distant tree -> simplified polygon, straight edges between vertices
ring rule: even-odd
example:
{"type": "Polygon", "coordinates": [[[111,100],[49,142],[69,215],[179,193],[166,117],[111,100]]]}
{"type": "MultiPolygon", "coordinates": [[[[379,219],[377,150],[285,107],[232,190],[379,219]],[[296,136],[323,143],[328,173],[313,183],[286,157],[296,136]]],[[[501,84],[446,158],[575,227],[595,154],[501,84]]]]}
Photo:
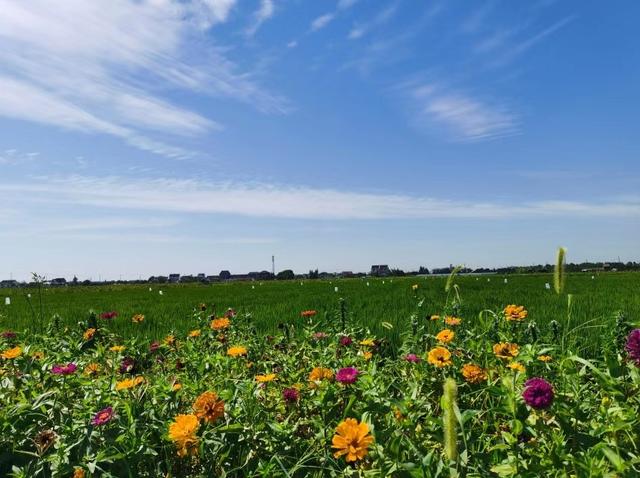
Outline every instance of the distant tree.
{"type": "Polygon", "coordinates": [[[319,273],[318,269],[314,270],[310,270],[308,276],[309,279],[318,279],[319,277],[319,273]]]}
{"type": "Polygon", "coordinates": [[[421,274],[430,274],[428,267],[420,266],[418,273],[421,274]]]}
{"type": "Polygon", "coordinates": [[[78,278],[74,275],[73,279],[72,280],[72,285],[77,286],[79,282],[78,278]]]}
{"type": "Polygon", "coordinates": [[[276,275],[276,279],[279,280],[292,280],[296,277],[293,271],[289,269],[280,272],[276,275]]]}
{"type": "Polygon", "coordinates": [[[391,275],[396,276],[405,276],[405,272],[401,269],[391,269],[391,275]]]}

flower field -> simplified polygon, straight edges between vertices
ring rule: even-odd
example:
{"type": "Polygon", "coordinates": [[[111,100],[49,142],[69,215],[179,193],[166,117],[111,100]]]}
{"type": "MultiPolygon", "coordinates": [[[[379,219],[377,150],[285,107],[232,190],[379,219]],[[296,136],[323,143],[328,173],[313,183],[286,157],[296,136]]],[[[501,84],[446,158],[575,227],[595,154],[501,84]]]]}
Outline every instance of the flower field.
{"type": "MultiPolygon", "coordinates": [[[[640,334],[637,311],[624,301],[600,321],[607,325],[595,329],[575,311],[580,299],[539,288],[548,302],[556,304],[552,315],[540,306],[543,300],[521,301],[518,285],[511,289],[513,299],[476,312],[471,303],[475,278],[461,278],[444,293],[435,291],[437,282],[397,280],[385,300],[404,304],[373,325],[345,301],[328,300],[321,305],[311,299],[270,326],[261,325],[258,313],[193,301],[178,323],[149,328],[154,309],[119,310],[112,303],[93,314],[40,318],[37,327],[9,327],[11,318],[4,315],[0,340],[0,476],[117,476],[278,476],[371,476],[420,477],[443,476],[574,476],[623,477],[640,475],[640,334]],[[598,349],[584,345],[596,329],[598,349]]],[[[497,283],[481,303],[493,301],[497,283]]]]}

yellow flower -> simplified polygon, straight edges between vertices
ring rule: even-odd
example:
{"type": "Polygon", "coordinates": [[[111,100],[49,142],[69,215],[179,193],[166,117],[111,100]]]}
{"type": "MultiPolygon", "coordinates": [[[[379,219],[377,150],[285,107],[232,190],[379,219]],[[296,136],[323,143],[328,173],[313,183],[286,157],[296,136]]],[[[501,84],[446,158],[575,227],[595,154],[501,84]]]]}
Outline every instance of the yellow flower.
{"type": "Polygon", "coordinates": [[[246,347],[242,346],[231,346],[227,351],[227,355],[232,357],[236,357],[240,356],[247,355],[247,351],[246,347]]]}
{"type": "Polygon", "coordinates": [[[178,391],[182,388],[182,384],[178,383],[174,383],[172,386],[172,391],[178,391]]]}
{"type": "Polygon", "coordinates": [[[452,364],[451,358],[451,354],[448,349],[438,346],[429,351],[428,356],[428,362],[435,366],[441,368],[452,364]]]}
{"type": "Polygon", "coordinates": [[[164,340],[164,342],[166,345],[173,346],[175,343],[175,337],[172,335],[167,335],[164,340]]]}
{"type": "Polygon", "coordinates": [[[6,350],[0,354],[0,358],[1,357],[8,360],[17,358],[22,355],[22,348],[18,346],[15,347],[10,349],[6,350]]]}
{"type": "Polygon", "coordinates": [[[506,306],[503,312],[507,321],[522,321],[527,317],[528,313],[524,306],[518,306],[514,304],[506,306]]]}
{"type": "Polygon", "coordinates": [[[310,373],[308,379],[313,384],[317,385],[324,380],[332,380],[334,376],[333,371],[327,368],[319,367],[315,367],[310,373]]]}
{"type": "Polygon", "coordinates": [[[177,448],[177,454],[181,457],[197,454],[198,438],[196,434],[199,427],[199,422],[197,416],[191,414],[187,415],[181,414],[176,416],[175,420],[170,424],[168,436],[175,444],[177,448]]]}
{"type": "Polygon", "coordinates": [[[364,360],[370,360],[372,357],[372,352],[366,351],[363,353],[363,357],[366,359],[364,360]]]}
{"type": "Polygon", "coordinates": [[[40,360],[44,359],[45,356],[44,352],[40,351],[36,351],[32,353],[32,358],[36,360],[40,360]]]}
{"type": "Polygon", "coordinates": [[[85,471],[83,468],[77,467],[73,469],[75,470],[74,471],[72,477],[73,478],[85,478],[85,471]]]}
{"type": "Polygon", "coordinates": [[[90,363],[85,367],[84,372],[84,374],[90,376],[94,376],[98,374],[100,370],[100,368],[99,364],[95,363],[90,363]]]}
{"type": "Polygon", "coordinates": [[[145,316],[142,314],[135,314],[132,318],[132,322],[135,323],[141,323],[145,320],[145,316]]]}
{"type": "Polygon", "coordinates": [[[543,362],[548,362],[552,361],[552,357],[548,355],[540,355],[539,357],[538,355],[538,360],[542,361],[543,362]]]}
{"type": "Polygon", "coordinates": [[[519,352],[519,348],[518,344],[501,342],[493,345],[493,352],[496,357],[510,360],[518,356],[519,352]]]}
{"type": "Polygon", "coordinates": [[[451,342],[454,338],[455,334],[454,332],[448,329],[445,329],[441,331],[436,335],[436,339],[441,343],[447,343],[451,342]]]}
{"type": "Polygon", "coordinates": [[[83,338],[86,342],[87,341],[91,340],[94,336],[96,332],[96,329],[94,328],[88,328],[83,334],[83,338]]]}
{"type": "Polygon", "coordinates": [[[370,435],[368,425],[363,422],[359,423],[356,419],[348,418],[338,425],[335,434],[332,439],[332,448],[337,449],[334,453],[335,458],[345,456],[347,462],[354,462],[362,459],[367,455],[369,445],[373,444],[374,438],[370,435]]]}
{"type": "Polygon", "coordinates": [[[515,371],[524,373],[526,369],[525,369],[524,365],[518,362],[514,361],[512,362],[511,362],[507,365],[508,367],[509,368],[515,371]]]}
{"type": "Polygon", "coordinates": [[[194,338],[199,337],[201,334],[201,330],[197,329],[196,329],[189,332],[189,337],[194,338]]]}
{"type": "Polygon", "coordinates": [[[433,321],[436,321],[440,319],[440,315],[432,315],[428,317],[430,318],[429,319],[433,321]]]}
{"type": "Polygon", "coordinates": [[[117,391],[125,389],[129,389],[135,387],[144,382],[144,378],[140,376],[137,377],[116,382],[116,389],[117,391]]]}
{"type": "Polygon", "coordinates": [[[479,383],[487,380],[487,375],[486,370],[479,366],[475,364],[471,363],[466,363],[462,368],[462,374],[466,381],[470,383],[479,383]]]}
{"type": "Polygon", "coordinates": [[[444,321],[446,325],[455,326],[459,325],[461,323],[461,319],[453,316],[446,316],[444,321]]]}
{"type": "Polygon", "coordinates": [[[260,375],[256,375],[256,377],[255,378],[257,382],[262,383],[270,382],[275,380],[276,378],[276,374],[272,373],[270,374],[260,375]]]}
{"type": "Polygon", "coordinates": [[[412,286],[412,290],[415,291],[417,291],[419,287],[419,285],[417,284],[413,284],[412,286]]]}
{"type": "Polygon", "coordinates": [[[197,418],[210,423],[213,423],[224,415],[225,405],[224,401],[221,400],[215,392],[207,391],[197,397],[197,398],[193,404],[193,410],[197,418]]]}
{"type": "Polygon", "coordinates": [[[113,352],[120,352],[124,351],[126,347],[121,345],[115,345],[117,346],[112,346],[109,350],[113,352]]]}
{"type": "Polygon", "coordinates": [[[371,347],[375,346],[375,340],[373,339],[370,338],[360,341],[360,345],[364,346],[371,347]]]}
{"type": "Polygon", "coordinates": [[[216,330],[223,330],[229,328],[230,324],[230,320],[227,318],[218,318],[212,320],[210,325],[211,329],[216,330]]]}

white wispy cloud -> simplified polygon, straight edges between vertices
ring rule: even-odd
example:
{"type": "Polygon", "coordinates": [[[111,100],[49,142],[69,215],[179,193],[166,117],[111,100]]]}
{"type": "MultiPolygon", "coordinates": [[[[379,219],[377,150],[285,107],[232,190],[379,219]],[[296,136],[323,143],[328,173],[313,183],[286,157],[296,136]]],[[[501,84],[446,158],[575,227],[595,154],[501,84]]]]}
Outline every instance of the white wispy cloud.
{"type": "Polygon", "coordinates": [[[366,22],[356,24],[350,31],[348,35],[348,38],[353,40],[361,38],[370,31],[388,22],[397,11],[397,4],[393,4],[382,10],[370,20],[366,22]]]}
{"type": "Polygon", "coordinates": [[[275,12],[275,5],[273,0],[261,0],[258,10],[254,13],[253,17],[253,21],[251,25],[245,30],[245,34],[250,37],[255,35],[262,25],[262,24],[273,16],[275,12]]]}
{"type": "Polygon", "coordinates": [[[287,100],[263,90],[251,72],[241,71],[221,47],[189,41],[207,29],[227,20],[235,4],[235,0],[80,0],[57,2],[54,9],[48,0],[0,0],[0,115],[7,117],[86,132],[107,134],[119,137],[136,147],[173,157],[190,156],[191,152],[176,154],[181,148],[163,144],[168,135],[197,135],[221,128],[216,121],[167,101],[162,93],[177,88],[198,94],[230,98],[250,104],[261,111],[281,113],[289,111],[287,100]],[[162,134],[162,141],[153,138],[158,133],[162,134]]]}
{"type": "Polygon", "coordinates": [[[327,26],[335,17],[335,13],[326,13],[316,18],[311,22],[310,29],[313,33],[327,26]]]}
{"type": "Polygon", "coordinates": [[[431,84],[411,85],[399,87],[409,98],[414,116],[414,121],[418,126],[433,130],[444,130],[450,139],[457,141],[476,141],[491,140],[520,133],[518,117],[505,106],[500,104],[492,104],[473,97],[467,94],[447,90],[431,84]]]}
{"type": "Polygon", "coordinates": [[[161,211],[165,213],[202,214],[218,214],[242,216],[317,220],[374,220],[448,218],[472,218],[505,219],[529,217],[640,217],[640,202],[631,199],[587,202],[563,200],[546,200],[518,203],[478,202],[451,200],[401,194],[384,194],[304,187],[282,186],[258,183],[207,183],[194,180],[158,179],[131,179],[116,177],[72,176],[58,179],[50,178],[20,183],[0,183],[0,200],[11,207],[11,198],[21,197],[21,206],[30,202],[91,207],[103,210],[161,211]]]}

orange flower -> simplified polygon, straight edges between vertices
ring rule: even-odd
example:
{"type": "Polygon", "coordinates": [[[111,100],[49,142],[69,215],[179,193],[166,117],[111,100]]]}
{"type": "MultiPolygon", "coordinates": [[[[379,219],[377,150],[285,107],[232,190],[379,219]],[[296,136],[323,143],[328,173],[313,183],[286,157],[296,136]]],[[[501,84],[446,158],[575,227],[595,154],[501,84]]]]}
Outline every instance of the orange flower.
{"type": "Polygon", "coordinates": [[[518,362],[514,361],[512,362],[511,362],[506,366],[511,369],[518,372],[524,373],[526,369],[525,369],[524,365],[518,362]]]}
{"type": "Polygon", "coordinates": [[[94,376],[98,374],[100,370],[100,368],[99,364],[95,363],[90,363],[85,367],[84,372],[84,374],[90,376],[94,376]]]}
{"type": "Polygon", "coordinates": [[[172,386],[172,391],[178,391],[182,388],[182,384],[178,383],[174,383],[172,386]]]}
{"type": "Polygon", "coordinates": [[[338,425],[335,434],[332,439],[332,447],[337,450],[333,453],[335,458],[345,456],[347,462],[353,462],[363,459],[368,453],[368,447],[374,442],[374,438],[370,435],[368,425],[363,422],[359,423],[356,419],[348,418],[338,425]]]}
{"type": "Polygon", "coordinates": [[[316,385],[325,380],[332,380],[334,376],[333,371],[327,368],[319,367],[315,367],[310,373],[308,378],[312,385],[316,385]]]}
{"type": "Polygon", "coordinates": [[[18,346],[15,347],[4,351],[0,354],[0,356],[4,359],[14,359],[20,357],[22,354],[22,348],[18,346]]]}
{"type": "Polygon", "coordinates": [[[455,326],[460,325],[461,321],[461,319],[453,316],[446,316],[444,321],[446,325],[455,326]]]}
{"type": "Polygon", "coordinates": [[[135,323],[141,323],[145,320],[145,316],[142,314],[135,314],[132,318],[132,322],[135,323]]]}
{"type": "Polygon", "coordinates": [[[452,331],[448,329],[445,329],[441,331],[436,335],[436,339],[441,343],[448,343],[452,341],[455,335],[456,334],[452,331]]]}
{"type": "Polygon", "coordinates": [[[440,315],[432,315],[428,317],[430,318],[429,319],[433,321],[436,321],[440,319],[440,315]]]}
{"type": "Polygon", "coordinates": [[[144,382],[144,378],[140,376],[137,376],[137,377],[116,382],[116,391],[133,388],[144,382]]]}
{"type": "Polygon", "coordinates": [[[257,382],[262,383],[270,382],[276,380],[276,374],[272,373],[270,374],[260,375],[256,375],[255,379],[256,379],[257,382]]]}
{"type": "Polygon", "coordinates": [[[197,329],[190,331],[188,335],[191,338],[195,338],[200,336],[201,334],[201,330],[197,329]]]}
{"type": "Polygon", "coordinates": [[[94,328],[88,328],[83,334],[83,338],[86,342],[87,341],[91,340],[94,336],[96,332],[96,329],[94,328]]]}
{"type": "Polygon", "coordinates": [[[462,368],[462,374],[466,381],[470,383],[479,383],[487,380],[487,375],[486,370],[477,365],[472,363],[467,363],[462,368]]]}
{"type": "Polygon", "coordinates": [[[499,358],[504,359],[510,360],[518,356],[519,352],[519,347],[517,344],[505,342],[501,342],[493,345],[493,352],[495,356],[499,358]]]}
{"type": "Polygon", "coordinates": [[[196,434],[199,427],[199,422],[197,417],[191,414],[187,415],[182,414],[176,416],[175,420],[170,424],[168,436],[175,444],[177,448],[177,452],[178,456],[183,457],[197,454],[198,438],[196,434]]]}
{"type": "Polygon", "coordinates": [[[518,306],[514,304],[506,306],[503,312],[507,321],[522,321],[527,317],[528,313],[524,306],[518,306]]]}
{"type": "Polygon", "coordinates": [[[121,345],[117,345],[110,347],[110,349],[109,350],[113,352],[120,352],[124,351],[126,347],[121,345]]]}
{"type": "Polygon", "coordinates": [[[165,337],[164,342],[166,345],[173,346],[175,343],[175,338],[173,335],[169,335],[165,337]]]}
{"type": "Polygon", "coordinates": [[[452,364],[451,358],[451,354],[448,349],[438,346],[429,351],[428,356],[428,362],[435,366],[441,368],[452,364]]]}
{"type": "Polygon", "coordinates": [[[75,470],[74,471],[72,477],[73,478],[85,478],[85,471],[83,468],[77,467],[73,469],[75,470]]]}
{"type": "Polygon", "coordinates": [[[213,423],[224,415],[225,405],[224,401],[220,400],[217,394],[211,391],[206,391],[197,397],[197,398],[193,404],[193,410],[197,418],[206,422],[213,423]]]}
{"type": "Polygon", "coordinates": [[[216,330],[222,330],[226,329],[230,327],[230,320],[227,318],[219,318],[212,320],[210,325],[211,329],[216,330]]]}
{"type": "Polygon", "coordinates": [[[548,355],[540,355],[539,357],[538,355],[538,360],[542,361],[543,362],[548,362],[552,361],[552,357],[548,355]]]}
{"type": "Polygon", "coordinates": [[[246,347],[242,346],[231,346],[227,351],[227,355],[232,357],[236,357],[240,356],[247,355],[247,351],[246,347]]]}
{"type": "Polygon", "coordinates": [[[40,351],[36,351],[32,353],[32,355],[33,359],[37,360],[41,360],[44,359],[45,355],[44,352],[40,351]]]}
{"type": "Polygon", "coordinates": [[[301,316],[305,318],[307,318],[315,316],[318,313],[314,310],[306,310],[301,312],[301,316]]]}
{"type": "Polygon", "coordinates": [[[367,361],[371,359],[373,355],[372,352],[368,351],[364,351],[366,352],[363,352],[363,356],[366,361],[367,359],[367,361]]]}

